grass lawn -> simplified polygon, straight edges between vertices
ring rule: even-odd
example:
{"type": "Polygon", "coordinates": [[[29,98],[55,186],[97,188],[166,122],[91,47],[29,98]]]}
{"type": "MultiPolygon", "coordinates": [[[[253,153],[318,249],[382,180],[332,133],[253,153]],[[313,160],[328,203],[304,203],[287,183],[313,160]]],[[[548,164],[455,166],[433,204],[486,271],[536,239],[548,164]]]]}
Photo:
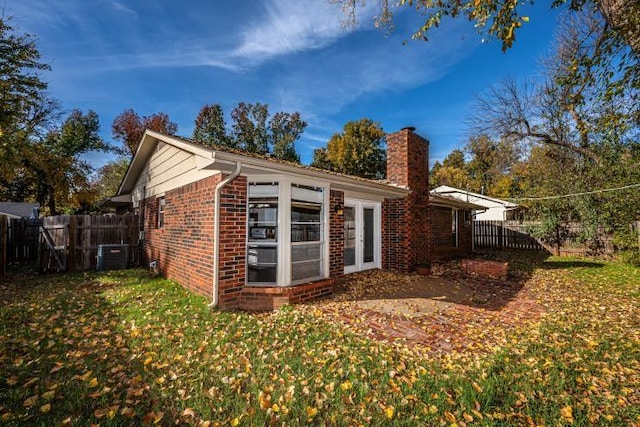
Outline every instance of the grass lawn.
{"type": "Polygon", "coordinates": [[[133,424],[254,425],[528,425],[640,425],[640,269],[619,264],[551,258],[539,264],[527,283],[547,312],[539,323],[510,331],[504,346],[487,353],[450,354],[439,357],[426,357],[410,350],[362,338],[312,314],[314,310],[289,307],[274,313],[259,314],[214,312],[206,308],[207,301],[166,280],[148,278],[144,271],[15,277],[0,287],[0,425],[129,425],[133,424]]]}

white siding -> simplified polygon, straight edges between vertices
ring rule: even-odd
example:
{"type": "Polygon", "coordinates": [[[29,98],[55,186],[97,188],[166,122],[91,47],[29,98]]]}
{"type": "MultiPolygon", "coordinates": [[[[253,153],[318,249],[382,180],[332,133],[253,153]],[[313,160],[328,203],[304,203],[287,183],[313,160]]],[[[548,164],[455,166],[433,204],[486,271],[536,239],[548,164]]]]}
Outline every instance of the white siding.
{"type": "Polygon", "coordinates": [[[198,170],[196,164],[196,156],[178,148],[168,144],[159,144],[142,171],[139,176],[132,194],[133,205],[138,206],[139,201],[145,198],[163,195],[165,192],[219,173],[218,171],[208,170],[198,170]]]}

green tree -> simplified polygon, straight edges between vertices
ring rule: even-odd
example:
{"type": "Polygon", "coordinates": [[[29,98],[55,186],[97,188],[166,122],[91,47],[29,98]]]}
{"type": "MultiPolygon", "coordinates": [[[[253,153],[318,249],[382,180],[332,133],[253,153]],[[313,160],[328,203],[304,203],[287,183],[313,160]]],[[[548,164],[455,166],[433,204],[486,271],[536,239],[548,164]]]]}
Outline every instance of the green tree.
{"type": "Polygon", "coordinates": [[[329,170],[333,170],[333,165],[329,160],[327,154],[327,147],[322,147],[320,148],[314,149],[312,162],[311,162],[310,166],[315,167],[321,169],[329,170]]]}
{"type": "Polygon", "coordinates": [[[268,110],[268,105],[259,103],[254,104],[241,102],[233,109],[231,115],[233,122],[232,128],[235,147],[244,151],[251,153],[265,154],[269,153],[269,137],[267,128],[268,110]]]}
{"type": "Polygon", "coordinates": [[[135,155],[139,144],[146,129],[148,129],[169,135],[174,135],[177,131],[178,127],[176,123],[171,121],[167,114],[161,112],[150,115],[141,117],[132,109],[126,109],[114,119],[112,126],[112,134],[114,139],[123,143],[126,152],[132,157],[135,155]]]}
{"type": "Polygon", "coordinates": [[[71,208],[68,202],[74,194],[81,192],[90,187],[88,177],[93,169],[80,156],[92,151],[112,151],[113,147],[105,143],[99,135],[99,120],[97,114],[90,110],[85,114],[78,110],[73,110],[58,129],[50,131],[44,139],[33,144],[38,153],[25,160],[35,172],[37,177],[36,185],[37,199],[40,204],[47,206],[51,215],[57,214],[60,206],[71,208]]]}
{"type": "Polygon", "coordinates": [[[218,146],[235,148],[232,139],[228,136],[222,107],[218,104],[203,105],[194,123],[195,126],[192,138],[196,141],[203,143],[209,146],[218,146]]]}
{"type": "Polygon", "coordinates": [[[290,113],[282,112],[277,112],[269,121],[270,141],[273,152],[273,156],[277,159],[299,163],[300,159],[295,148],[295,143],[300,137],[307,125],[305,121],[301,120],[299,112],[290,113]]]}
{"type": "Polygon", "coordinates": [[[48,119],[50,108],[42,108],[47,104],[45,91],[48,85],[40,78],[40,72],[50,70],[50,65],[40,62],[40,54],[34,37],[26,34],[16,34],[16,29],[10,25],[10,18],[0,16],[0,140],[5,144],[8,139],[14,139],[17,133],[32,133],[48,119]]]}
{"type": "Polygon", "coordinates": [[[98,169],[96,178],[92,184],[96,191],[98,200],[102,200],[115,195],[128,169],[130,161],[127,157],[120,156],[115,160],[110,161],[100,168],[98,169]]]}
{"type": "Polygon", "coordinates": [[[383,147],[385,140],[385,134],[379,124],[367,118],[355,121],[351,121],[345,124],[342,132],[334,134],[328,142],[326,149],[326,160],[322,159],[323,153],[317,150],[314,154],[314,161],[313,166],[321,167],[325,161],[332,165],[329,169],[341,173],[373,179],[380,179],[386,176],[386,153],[383,147]]]}

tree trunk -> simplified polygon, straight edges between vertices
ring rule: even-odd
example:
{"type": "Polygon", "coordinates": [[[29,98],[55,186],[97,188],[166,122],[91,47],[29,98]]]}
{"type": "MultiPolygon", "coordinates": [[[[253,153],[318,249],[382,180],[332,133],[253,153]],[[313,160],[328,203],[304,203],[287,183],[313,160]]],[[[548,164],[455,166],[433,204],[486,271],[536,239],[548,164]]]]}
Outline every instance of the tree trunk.
{"type": "Polygon", "coordinates": [[[54,195],[55,189],[50,186],[48,186],[49,195],[48,196],[48,201],[49,213],[52,217],[53,216],[57,215],[56,209],[55,194],[54,195]]]}

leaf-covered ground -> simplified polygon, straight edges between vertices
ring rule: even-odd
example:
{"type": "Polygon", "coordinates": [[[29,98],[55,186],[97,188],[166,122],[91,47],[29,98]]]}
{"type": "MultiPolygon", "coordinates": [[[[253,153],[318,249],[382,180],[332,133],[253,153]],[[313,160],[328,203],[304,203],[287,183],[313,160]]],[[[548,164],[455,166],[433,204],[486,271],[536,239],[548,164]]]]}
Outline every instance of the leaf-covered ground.
{"type": "Polygon", "coordinates": [[[0,288],[0,425],[169,425],[182,424],[207,425],[515,425],[534,426],[581,425],[640,425],[640,270],[619,264],[552,258],[543,263],[520,260],[521,265],[531,269],[521,291],[535,299],[545,312],[539,320],[517,324],[488,324],[482,332],[491,346],[467,347],[432,356],[410,347],[373,340],[335,318],[317,314],[319,305],[286,308],[274,313],[262,314],[211,312],[206,301],[163,279],[150,279],[141,271],[32,277],[16,276],[0,288]]]}

